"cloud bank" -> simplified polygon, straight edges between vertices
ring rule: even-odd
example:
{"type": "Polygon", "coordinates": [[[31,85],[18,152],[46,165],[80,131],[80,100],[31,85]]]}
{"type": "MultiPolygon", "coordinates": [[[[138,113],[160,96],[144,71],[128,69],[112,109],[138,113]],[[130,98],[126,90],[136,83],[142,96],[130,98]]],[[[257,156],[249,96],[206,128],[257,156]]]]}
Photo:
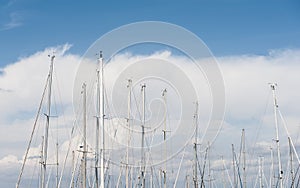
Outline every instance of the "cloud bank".
{"type": "MultiPolygon", "coordinates": [[[[239,147],[241,129],[245,127],[249,155],[254,158],[260,156],[259,152],[253,152],[253,148],[264,147],[263,151],[268,151],[268,142],[272,147],[272,139],[274,135],[272,99],[268,82],[276,82],[278,86],[277,95],[280,110],[284,116],[289,130],[295,143],[298,145],[300,100],[300,73],[300,49],[287,49],[285,50],[272,50],[266,55],[246,55],[219,57],[217,59],[223,74],[226,90],[226,113],[224,125],[215,143],[211,149],[214,169],[221,168],[220,154],[225,156],[225,164],[229,164],[231,143],[239,147]]],[[[21,58],[16,62],[1,69],[0,80],[0,144],[2,149],[0,153],[0,182],[6,182],[5,187],[11,187],[15,184],[21,161],[31,130],[34,117],[46,79],[49,67],[49,61],[48,54],[55,52],[54,95],[56,96],[54,102],[56,106],[63,107],[63,112],[58,110],[57,115],[64,115],[56,120],[65,126],[64,132],[65,136],[70,132],[70,128],[75,116],[72,105],[73,89],[77,68],[81,59],[78,55],[68,53],[72,45],[66,44],[61,46],[51,47],[26,57],[21,58]]],[[[182,57],[178,57],[168,52],[159,52],[155,56],[175,61],[182,62],[182,66],[189,66],[182,57]]],[[[121,54],[115,58],[115,61],[130,61],[139,57],[131,54],[121,54]]],[[[286,147],[286,135],[281,122],[280,135],[283,141],[282,145],[286,147]]],[[[67,145],[65,140],[61,140],[65,150],[67,145]]],[[[209,115],[204,112],[199,117],[209,115]]],[[[192,79],[198,75],[191,75],[192,79]]],[[[113,75],[115,69],[111,69],[113,75]]],[[[195,81],[195,85],[200,84],[195,81]]]]}

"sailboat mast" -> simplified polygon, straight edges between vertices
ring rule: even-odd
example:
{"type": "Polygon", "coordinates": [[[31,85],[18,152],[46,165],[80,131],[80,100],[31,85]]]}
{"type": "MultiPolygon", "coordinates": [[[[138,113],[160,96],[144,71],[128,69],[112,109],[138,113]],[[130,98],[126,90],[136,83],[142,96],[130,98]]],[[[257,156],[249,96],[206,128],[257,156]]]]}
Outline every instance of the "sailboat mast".
{"type": "Polygon", "coordinates": [[[100,66],[100,88],[100,118],[102,127],[102,131],[101,144],[102,144],[100,160],[101,160],[100,163],[101,163],[100,166],[101,170],[100,174],[101,178],[101,182],[100,187],[103,188],[104,188],[104,155],[105,145],[105,141],[104,134],[105,136],[104,121],[104,85],[104,66],[102,54],[102,51],[100,51],[100,56],[99,60],[100,66]]]}
{"type": "Polygon", "coordinates": [[[144,188],[145,188],[145,155],[144,146],[145,148],[144,144],[145,138],[144,139],[145,133],[145,90],[146,86],[144,83],[142,86],[142,95],[143,99],[142,110],[142,145],[141,162],[142,162],[141,169],[141,182],[142,180],[141,187],[144,188]]]}
{"type": "MultiPolygon", "coordinates": [[[[39,117],[42,107],[44,99],[44,96],[46,92],[47,89],[47,87],[50,92],[51,90],[52,81],[53,63],[55,56],[53,56],[55,55],[51,56],[51,61],[50,68],[45,87],[43,92],[42,99],[39,104],[38,112],[35,118],[35,119],[29,142],[24,156],[23,159],[20,172],[17,180],[16,187],[17,188],[19,188],[21,181],[22,175],[23,175],[26,162],[27,161],[30,148],[36,128],[39,117]],[[51,83],[50,81],[51,79],[51,83]]],[[[41,173],[39,177],[39,186],[40,188],[45,186],[45,176],[42,174],[46,174],[46,163],[44,160],[44,154],[43,156],[44,150],[44,137],[46,136],[42,136],[42,144],[40,160],[41,168],[41,173]]],[[[50,107],[51,105],[51,99],[48,104],[50,107]]],[[[49,128],[49,121],[47,121],[48,125],[49,128]]],[[[51,107],[47,108],[50,109],[50,108],[51,107]]],[[[45,130],[46,132],[46,127],[45,130]]]]}
{"type": "Polygon", "coordinates": [[[194,116],[195,126],[195,133],[194,150],[194,156],[195,154],[194,163],[194,175],[193,179],[194,183],[194,188],[198,188],[198,174],[197,176],[198,167],[197,169],[198,163],[198,156],[197,151],[198,139],[197,141],[198,133],[198,100],[195,105],[195,112],[194,116]]]}
{"type": "Polygon", "coordinates": [[[167,90],[165,89],[164,89],[162,94],[164,102],[165,108],[166,109],[164,115],[164,124],[163,137],[165,145],[165,167],[163,171],[164,181],[163,179],[164,187],[165,188],[167,188],[167,173],[166,175],[167,171],[167,150],[166,137],[166,133],[167,129],[166,124],[167,108],[166,97],[167,90]]]}
{"type": "Polygon", "coordinates": [[[51,104],[51,98],[52,82],[53,68],[53,64],[55,56],[53,55],[52,54],[51,59],[50,68],[48,76],[49,80],[48,81],[48,101],[47,114],[45,114],[46,118],[46,124],[44,132],[43,150],[42,155],[42,159],[41,166],[42,164],[41,173],[41,188],[45,188],[46,186],[46,180],[45,182],[46,176],[47,161],[48,139],[49,128],[50,122],[51,104]]]}
{"type": "Polygon", "coordinates": [[[263,180],[263,158],[261,155],[259,158],[259,176],[260,188],[263,188],[264,187],[263,180]]]}
{"type": "MultiPolygon", "coordinates": [[[[40,178],[42,181],[42,175],[43,167],[42,163],[43,165],[43,152],[44,148],[43,150],[44,144],[44,136],[42,136],[42,147],[40,152],[41,156],[41,162],[40,160],[41,168],[41,173],[40,178]]],[[[43,181],[38,182],[40,183],[40,188],[43,187],[43,181]]]]}
{"type": "Polygon", "coordinates": [[[283,178],[282,176],[283,174],[281,162],[281,156],[280,151],[279,136],[278,123],[277,114],[278,106],[275,92],[277,84],[275,83],[271,83],[270,86],[272,90],[273,95],[274,109],[275,128],[276,130],[276,138],[277,152],[278,162],[279,184],[280,188],[283,188],[283,178]]]}
{"type": "Polygon", "coordinates": [[[243,162],[243,186],[244,188],[248,187],[246,185],[246,158],[245,143],[245,129],[242,129],[242,146],[243,162]]]}
{"type": "Polygon", "coordinates": [[[71,184],[71,188],[74,188],[75,183],[74,179],[75,171],[75,153],[73,149],[72,154],[72,173],[71,184]]]}
{"type": "Polygon", "coordinates": [[[291,142],[291,138],[289,136],[288,138],[289,144],[289,148],[290,162],[290,166],[291,180],[292,180],[291,183],[291,188],[294,188],[295,187],[294,182],[294,177],[293,162],[293,154],[291,142]]]}
{"type": "Polygon", "coordinates": [[[126,172],[125,174],[126,188],[129,188],[129,153],[130,137],[130,127],[131,111],[131,98],[132,84],[132,80],[130,79],[129,78],[127,87],[128,89],[128,110],[127,121],[128,135],[126,157],[126,172]]]}
{"type": "Polygon", "coordinates": [[[153,173],[154,175],[153,171],[153,167],[150,167],[151,171],[150,182],[150,188],[153,188],[154,187],[154,183],[153,180],[154,180],[153,177],[153,173]]]}
{"type": "Polygon", "coordinates": [[[82,90],[83,96],[83,147],[82,168],[82,187],[85,188],[86,188],[86,184],[87,170],[86,168],[87,164],[87,158],[86,160],[87,155],[87,151],[86,136],[86,84],[84,83],[82,87],[83,91],[82,90]]]}
{"type": "Polygon", "coordinates": [[[271,162],[270,175],[270,188],[274,187],[275,176],[274,171],[274,160],[273,149],[274,148],[270,147],[271,162]]]}
{"type": "Polygon", "coordinates": [[[56,144],[56,188],[60,187],[59,186],[59,160],[58,155],[59,157],[58,152],[59,152],[58,149],[59,149],[58,146],[58,141],[56,144]]]}
{"type": "Polygon", "coordinates": [[[190,188],[189,183],[189,175],[186,175],[186,188],[190,188]]]}
{"type": "Polygon", "coordinates": [[[225,168],[223,156],[221,156],[221,160],[223,165],[222,166],[222,178],[223,188],[227,187],[226,186],[225,177],[225,168]]]}
{"type": "Polygon", "coordinates": [[[237,186],[237,182],[236,177],[237,179],[236,174],[236,168],[235,170],[236,163],[235,165],[236,161],[235,163],[235,157],[234,144],[232,144],[232,148],[233,162],[233,169],[234,183],[233,187],[236,188],[237,186]]]}
{"type": "Polygon", "coordinates": [[[208,165],[208,174],[209,188],[212,188],[212,182],[213,180],[211,176],[212,176],[211,173],[211,168],[210,153],[210,143],[208,143],[207,150],[208,165]]]}
{"type": "MultiPolygon", "coordinates": [[[[95,140],[95,148],[96,146],[95,155],[95,180],[96,188],[99,188],[99,176],[98,172],[99,162],[99,142],[99,136],[100,113],[100,72],[99,68],[95,71],[97,71],[97,82],[96,89],[97,93],[96,104],[96,128],[95,135],[96,133],[95,140]]],[[[101,63],[100,64],[101,52],[99,55],[98,61],[99,67],[101,63]]]]}

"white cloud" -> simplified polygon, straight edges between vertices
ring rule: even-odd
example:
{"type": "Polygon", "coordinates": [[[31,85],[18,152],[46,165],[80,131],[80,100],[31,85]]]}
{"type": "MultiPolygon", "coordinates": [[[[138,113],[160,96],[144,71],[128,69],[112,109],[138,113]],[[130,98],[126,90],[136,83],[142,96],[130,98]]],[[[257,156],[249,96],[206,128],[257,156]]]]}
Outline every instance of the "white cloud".
{"type": "MultiPolygon", "coordinates": [[[[212,149],[212,166],[214,170],[214,177],[217,177],[223,162],[220,159],[220,155],[224,155],[225,166],[230,166],[230,159],[231,143],[234,143],[238,151],[242,127],[246,129],[247,150],[255,148],[259,151],[269,153],[268,148],[272,143],[274,136],[272,104],[268,82],[278,82],[278,101],[280,109],[286,120],[290,132],[295,140],[299,131],[299,122],[298,113],[300,109],[300,89],[298,88],[300,80],[300,50],[275,50],[264,56],[253,55],[231,56],[218,58],[225,82],[227,106],[224,126],[212,149]]],[[[32,125],[37,108],[49,69],[49,59],[47,55],[55,51],[55,68],[53,93],[56,97],[54,103],[65,108],[63,117],[53,118],[52,122],[57,122],[64,127],[60,129],[65,139],[69,136],[71,126],[75,115],[78,119],[74,126],[79,131],[81,112],[73,115],[72,104],[73,86],[80,57],[76,55],[67,53],[70,45],[65,45],[46,49],[30,56],[21,58],[15,63],[4,67],[0,76],[0,107],[0,139],[2,146],[0,166],[10,166],[15,162],[14,175],[18,169],[32,125]]],[[[152,57],[163,59],[178,63],[189,74],[189,78],[193,80],[198,79],[194,85],[200,93],[202,108],[200,108],[200,123],[207,123],[211,101],[205,100],[211,96],[207,90],[208,86],[204,79],[200,78],[192,72],[193,66],[189,65],[184,57],[175,56],[167,52],[152,54],[152,57]]],[[[130,54],[122,54],[112,59],[116,63],[108,66],[109,74],[107,78],[109,84],[114,82],[120,73],[128,66],[127,62],[135,62],[147,56],[134,56],[130,54]]],[[[61,139],[61,152],[65,153],[68,149],[69,142],[61,139]]],[[[34,146],[37,149],[33,152],[38,155],[41,138],[37,137],[34,146]]],[[[251,153],[252,164],[256,164],[259,153],[251,153]]],[[[75,142],[72,147],[76,148],[81,143],[79,136],[74,136],[75,142]]],[[[286,147],[284,129],[281,129],[282,146],[286,147]]],[[[92,114],[89,118],[90,123],[96,122],[92,114]]],[[[190,108],[191,118],[195,108],[190,108]]],[[[118,107],[126,109],[126,101],[123,106],[118,107]]],[[[56,127],[51,130],[55,135],[56,127]]],[[[119,138],[123,140],[121,132],[119,138]]],[[[190,164],[189,160],[185,165],[190,164]]]]}
{"type": "MultiPolygon", "coordinates": [[[[0,86],[2,89],[11,92],[0,92],[1,98],[0,105],[6,108],[1,108],[0,112],[1,121],[6,121],[13,116],[21,112],[30,112],[37,109],[38,103],[41,97],[42,90],[46,81],[48,70],[50,65],[48,55],[56,51],[56,57],[54,65],[55,69],[54,74],[54,92],[60,92],[61,98],[61,102],[64,104],[71,103],[72,99],[72,88],[79,57],[75,55],[64,54],[70,47],[70,45],[65,45],[54,48],[50,48],[43,50],[45,51],[38,52],[28,57],[21,58],[19,61],[13,64],[9,65],[2,69],[2,73],[0,77],[0,86]],[[58,83],[57,79],[60,79],[58,83]],[[59,87],[59,90],[56,88],[59,87]]],[[[57,100],[60,100],[58,97],[57,100]]]]}
{"type": "Polygon", "coordinates": [[[6,165],[11,165],[12,164],[19,163],[18,158],[16,156],[12,155],[8,155],[4,157],[0,160],[0,164],[1,166],[6,165]]]}

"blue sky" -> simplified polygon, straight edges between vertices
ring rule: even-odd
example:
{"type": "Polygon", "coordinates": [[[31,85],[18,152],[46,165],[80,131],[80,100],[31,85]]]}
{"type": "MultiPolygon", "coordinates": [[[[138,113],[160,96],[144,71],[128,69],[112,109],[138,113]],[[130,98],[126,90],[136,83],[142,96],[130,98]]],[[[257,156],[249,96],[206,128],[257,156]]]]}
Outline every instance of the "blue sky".
{"type": "Polygon", "coordinates": [[[154,20],[173,23],[184,27],[198,35],[208,46],[216,56],[247,54],[266,54],[271,49],[300,48],[300,1],[274,1],[222,0],[197,0],[179,1],[175,0],[129,1],[84,1],[61,1],[55,0],[51,1],[27,0],[1,0],[0,11],[0,47],[1,51],[0,62],[0,67],[15,62],[19,57],[23,57],[50,46],[54,46],[69,43],[73,45],[70,52],[82,55],[89,46],[102,35],[119,26],[139,21],[154,20]]]}
{"type": "MultiPolygon", "coordinates": [[[[47,56],[53,49],[57,50],[57,79],[60,83],[62,98],[67,107],[66,113],[67,121],[62,124],[72,125],[74,118],[72,103],[72,95],[73,83],[80,58],[92,43],[104,34],[122,25],[140,21],[161,21],[173,23],[188,29],[202,39],[216,56],[223,74],[226,90],[226,102],[227,106],[223,128],[216,145],[225,149],[225,159],[232,160],[229,153],[226,157],[226,152],[230,150],[230,143],[236,143],[240,141],[240,132],[242,128],[246,129],[251,146],[266,146],[265,151],[269,152],[269,143],[272,143],[273,118],[271,101],[265,110],[270,90],[267,82],[277,82],[279,86],[278,97],[282,111],[298,146],[300,142],[299,132],[300,90],[297,86],[300,84],[300,1],[260,0],[139,0],[118,1],[114,0],[109,1],[57,0],[46,1],[38,0],[0,0],[0,129],[0,183],[0,187],[12,187],[15,183],[21,159],[25,149],[33,120],[33,113],[37,108],[44,82],[49,66],[49,60],[47,56]],[[258,122],[265,125],[259,135],[257,130],[258,122]],[[265,131],[270,133],[266,139],[265,131]]],[[[129,62],[134,56],[123,54],[118,62],[129,62]]],[[[36,140],[36,151],[40,152],[38,146],[40,140],[36,140]]],[[[163,53],[156,56],[165,57],[167,53],[163,53]]],[[[112,78],[117,75],[110,74],[112,78]]],[[[258,156],[253,154],[254,158],[258,156]]]]}

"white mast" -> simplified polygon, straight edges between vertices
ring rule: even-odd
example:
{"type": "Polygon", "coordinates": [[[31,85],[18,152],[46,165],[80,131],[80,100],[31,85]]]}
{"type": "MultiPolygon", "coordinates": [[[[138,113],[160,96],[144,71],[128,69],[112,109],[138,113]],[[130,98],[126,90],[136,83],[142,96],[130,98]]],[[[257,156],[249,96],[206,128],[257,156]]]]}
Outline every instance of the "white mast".
{"type": "Polygon", "coordinates": [[[46,124],[44,133],[43,150],[41,158],[42,158],[41,165],[41,188],[45,188],[46,186],[46,180],[45,182],[46,176],[47,157],[48,143],[48,137],[50,121],[51,105],[51,96],[52,84],[53,66],[53,62],[55,57],[53,54],[51,57],[50,70],[48,76],[49,80],[48,85],[48,100],[47,115],[45,112],[46,120],[46,124]]]}
{"type": "Polygon", "coordinates": [[[210,151],[211,147],[210,149],[210,144],[208,141],[207,151],[208,165],[208,174],[209,188],[212,188],[212,181],[213,181],[211,173],[211,166],[210,155],[210,151]]]}
{"type": "Polygon", "coordinates": [[[150,182],[150,188],[153,188],[154,187],[153,176],[153,169],[154,168],[150,167],[151,171],[150,182]]]}
{"type": "MultiPolygon", "coordinates": [[[[42,136],[42,147],[40,152],[41,156],[41,162],[40,160],[41,168],[41,173],[43,170],[43,164],[42,166],[43,162],[43,154],[44,148],[43,150],[44,144],[44,136],[42,136]]],[[[44,181],[40,181],[40,188],[43,187],[43,182],[44,181]]],[[[42,180],[42,173],[40,177],[41,179],[42,180]]]]}
{"type": "Polygon", "coordinates": [[[144,188],[145,188],[145,160],[144,141],[145,137],[144,139],[145,133],[145,90],[146,86],[144,83],[142,86],[142,95],[143,99],[142,110],[142,146],[141,161],[142,165],[141,166],[141,187],[144,188]]]}
{"type": "Polygon", "coordinates": [[[288,138],[289,144],[289,148],[290,162],[290,166],[291,180],[291,188],[294,188],[295,187],[294,182],[294,177],[293,162],[293,157],[294,159],[293,154],[291,142],[291,138],[289,136],[288,138]]]}
{"type": "Polygon", "coordinates": [[[167,151],[166,136],[167,127],[166,124],[167,109],[166,96],[167,91],[165,88],[162,93],[162,94],[164,101],[165,108],[166,110],[165,109],[164,120],[164,124],[163,137],[165,144],[165,169],[163,171],[164,181],[163,179],[164,187],[165,188],[167,188],[167,173],[166,175],[167,171],[167,151]]]}
{"type": "Polygon", "coordinates": [[[222,178],[223,188],[227,187],[226,186],[225,177],[225,168],[223,156],[221,156],[222,164],[223,164],[222,167],[222,178]]]}
{"type": "Polygon", "coordinates": [[[59,186],[59,161],[58,152],[59,152],[58,149],[59,151],[58,145],[58,141],[56,144],[56,188],[60,187],[59,186]]]}
{"type": "Polygon", "coordinates": [[[248,187],[246,185],[246,158],[245,143],[245,129],[242,129],[242,146],[243,162],[243,168],[242,166],[243,170],[243,188],[244,188],[248,187]]]}
{"type": "Polygon", "coordinates": [[[71,188],[74,188],[74,182],[75,184],[74,180],[75,168],[75,153],[73,149],[72,154],[72,173],[71,184],[71,188]]]}
{"type": "Polygon", "coordinates": [[[102,144],[100,160],[101,164],[100,163],[101,173],[100,171],[101,181],[100,188],[104,188],[104,155],[105,145],[105,141],[104,134],[105,136],[104,121],[104,85],[104,76],[103,72],[104,70],[104,66],[102,54],[102,51],[100,51],[100,56],[99,60],[100,66],[100,117],[102,128],[102,136],[101,138],[102,144]]]}
{"type": "Polygon", "coordinates": [[[186,188],[190,188],[189,183],[189,175],[186,175],[186,188]]]}
{"type": "Polygon", "coordinates": [[[130,127],[131,111],[131,96],[132,84],[132,80],[130,79],[129,78],[127,87],[128,89],[128,112],[127,121],[128,135],[128,139],[126,155],[126,176],[125,174],[126,182],[126,188],[127,188],[131,187],[129,185],[129,153],[130,137],[130,127]]]}
{"type": "MultiPolygon", "coordinates": [[[[55,56],[51,56],[51,61],[50,68],[46,83],[39,106],[37,114],[35,118],[35,119],[29,142],[24,156],[23,161],[16,185],[16,188],[19,188],[21,180],[24,170],[27,159],[34,134],[42,107],[44,99],[45,94],[48,86],[48,92],[49,94],[49,90],[51,94],[52,77],[53,67],[53,63],[55,56]]],[[[44,161],[44,154],[43,156],[44,150],[44,137],[46,136],[42,136],[42,144],[40,161],[41,167],[41,174],[39,178],[40,178],[40,188],[44,186],[45,186],[45,176],[41,175],[44,174],[46,174],[46,161],[44,161]]],[[[48,106],[52,105],[51,104],[50,105],[51,99],[50,101],[48,101],[48,106]]],[[[49,128],[49,122],[47,118],[47,123],[49,128]]],[[[49,116],[50,112],[50,110],[48,113],[49,116]]],[[[51,95],[49,95],[50,96],[50,100],[51,98],[51,95]]],[[[50,109],[50,108],[51,107],[47,108],[50,109]]],[[[45,130],[46,132],[46,127],[45,130]]]]}
{"type": "Polygon", "coordinates": [[[85,82],[82,86],[83,92],[82,90],[83,96],[83,142],[83,149],[82,154],[83,152],[82,161],[82,187],[85,188],[86,188],[86,184],[87,168],[86,170],[87,161],[86,156],[87,158],[87,152],[86,135],[86,86],[85,82]]]}
{"type": "Polygon", "coordinates": [[[237,179],[236,175],[236,171],[235,166],[236,166],[235,162],[236,164],[235,159],[234,144],[232,144],[232,149],[233,161],[232,165],[233,163],[233,170],[234,182],[234,186],[232,187],[236,188],[237,186],[237,182],[236,177],[237,179]]]}
{"type": "Polygon", "coordinates": [[[197,147],[198,143],[197,144],[198,140],[197,141],[198,134],[198,100],[195,104],[195,112],[194,116],[195,126],[195,133],[194,150],[195,157],[194,160],[194,175],[193,179],[194,183],[194,188],[198,188],[198,178],[197,174],[198,168],[197,169],[198,161],[197,147]]]}
{"type": "Polygon", "coordinates": [[[274,162],[273,149],[274,148],[270,147],[271,162],[270,173],[270,188],[274,187],[275,176],[274,171],[274,162]]]}
{"type": "Polygon", "coordinates": [[[259,176],[260,188],[263,188],[264,187],[263,178],[263,158],[261,155],[259,158],[259,176]]]}
{"type": "Polygon", "coordinates": [[[280,146],[279,141],[279,136],[278,123],[277,114],[278,106],[275,91],[277,84],[275,83],[271,83],[270,86],[272,90],[274,103],[274,117],[275,121],[276,135],[276,141],[275,139],[277,146],[277,150],[278,164],[279,186],[281,188],[283,188],[283,176],[282,178],[283,172],[281,162],[280,146]]]}
{"type": "MultiPolygon", "coordinates": [[[[96,148],[95,157],[95,180],[96,188],[99,188],[99,177],[98,173],[99,163],[99,135],[100,137],[99,133],[100,109],[100,71],[98,66],[97,73],[97,80],[96,91],[97,95],[96,102],[96,131],[95,144],[96,148]]],[[[101,51],[99,55],[98,62],[99,65],[100,66],[101,63],[100,62],[101,51]]]]}
{"type": "Polygon", "coordinates": [[[158,187],[161,188],[162,188],[162,169],[159,169],[159,173],[158,171],[159,174],[158,179],[159,177],[158,182],[159,180],[158,184],[158,187]]]}

